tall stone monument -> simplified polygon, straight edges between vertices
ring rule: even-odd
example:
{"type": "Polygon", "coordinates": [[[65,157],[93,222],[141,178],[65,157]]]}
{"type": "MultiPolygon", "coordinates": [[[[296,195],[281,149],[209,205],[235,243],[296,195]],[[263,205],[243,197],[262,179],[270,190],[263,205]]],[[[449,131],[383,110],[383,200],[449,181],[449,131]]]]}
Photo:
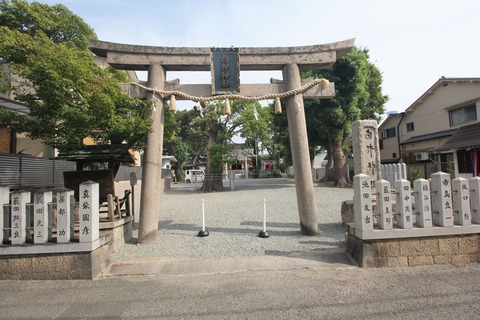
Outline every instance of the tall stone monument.
{"type": "Polygon", "coordinates": [[[370,184],[372,188],[375,187],[375,182],[381,179],[380,162],[380,154],[378,130],[376,120],[359,120],[352,123],[352,139],[354,158],[354,175],[361,174],[361,173],[370,176],[371,182],[370,184]]]}

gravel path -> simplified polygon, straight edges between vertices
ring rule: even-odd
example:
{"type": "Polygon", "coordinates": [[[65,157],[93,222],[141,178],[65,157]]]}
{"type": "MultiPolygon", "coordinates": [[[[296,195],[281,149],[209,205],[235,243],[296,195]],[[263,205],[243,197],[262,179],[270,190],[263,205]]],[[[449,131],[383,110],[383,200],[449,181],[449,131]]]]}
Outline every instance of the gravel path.
{"type": "Polygon", "coordinates": [[[161,195],[161,207],[159,217],[159,227],[157,241],[148,245],[137,245],[138,230],[135,228],[133,233],[134,239],[111,256],[113,261],[129,260],[145,257],[177,257],[211,259],[233,257],[273,255],[278,256],[287,256],[300,252],[324,249],[337,249],[345,247],[345,238],[340,216],[341,202],[353,198],[353,189],[344,189],[332,188],[322,184],[315,184],[315,197],[318,211],[319,235],[314,237],[302,236],[300,231],[294,180],[287,178],[270,179],[244,179],[235,181],[235,191],[230,191],[229,182],[225,181],[226,192],[203,193],[193,190],[191,184],[175,184],[172,189],[161,195]],[[263,206],[266,199],[267,227],[270,237],[265,239],[257,236],[263,225],[263,206]],[[211,234],[207,237],[198,237],[202,222],[202,198],[205,204],[206,229],[211,234]]]}

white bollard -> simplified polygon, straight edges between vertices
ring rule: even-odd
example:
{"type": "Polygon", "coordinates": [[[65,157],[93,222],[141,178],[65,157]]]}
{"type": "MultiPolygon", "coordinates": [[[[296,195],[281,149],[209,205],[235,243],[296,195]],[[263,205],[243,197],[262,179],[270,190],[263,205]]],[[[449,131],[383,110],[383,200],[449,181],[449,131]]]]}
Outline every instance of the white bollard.
{"type": "Polygon", "coordinates": [[[198,236],[201,237],[205,237],[209,235],[209,233],[205,228],[205,212],[204,199],[202,199],[201,210],[202,208],[202,227],[201,231],[198,232],[198,236]]]}
{"type": "Polygon", "coordinates": [[[267,221],[266,212],[266,199],[264,199],[263,202],[263,228],[260,232],[258,236],[262,238],[267,238],[270,236],[266,229],[266,219],[267,221]]]}

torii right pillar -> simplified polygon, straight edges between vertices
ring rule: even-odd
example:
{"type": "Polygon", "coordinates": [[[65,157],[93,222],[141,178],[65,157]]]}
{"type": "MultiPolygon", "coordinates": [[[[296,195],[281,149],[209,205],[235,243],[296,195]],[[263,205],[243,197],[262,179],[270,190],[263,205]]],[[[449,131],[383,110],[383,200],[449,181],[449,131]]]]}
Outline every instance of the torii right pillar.
{"type": "MultiPolygon", "coordinates": [[[[286,103],[287,116],[290,140],[294,172],[297,200],[301,231],[303,235],[314,236],[318,234],[318,224],[314,194],[313,181],[311,170],[305,113],[303,99],[303,94],[296,94],[298,95],[288,97],[286,103]]],[[[288,64],[283,69],[283,77],[287,91],[296,89],[301,87],[301,80],[299,68],[297,64],[288,64]]]]}

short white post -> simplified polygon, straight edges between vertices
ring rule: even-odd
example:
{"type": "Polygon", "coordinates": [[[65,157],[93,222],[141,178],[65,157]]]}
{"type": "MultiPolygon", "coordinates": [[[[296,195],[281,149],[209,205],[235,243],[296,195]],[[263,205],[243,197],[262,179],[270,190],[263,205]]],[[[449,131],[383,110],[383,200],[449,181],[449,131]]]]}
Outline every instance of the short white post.
{"type": "Polygon", "coordinates": [[[354,183],[354,214],[355,228],[361,230],[373,230],[373,214],[371,191],[372,191],[371,184],[371,176],[364,174],[358,174],[353,177],[354,183]]]}
{"type": "MultiPolygon", "coordinates": [[[[9,218],[10,214],[7,214],[7,212],[6,208],[8,207],[9,203],[10,194],[9,187],[7,186],[0,186],[0,246],[4,241],[8,240],[9,236],[8,230],[5,229],[8,228],[10,219],[9,218]]],[[[9,210],[8,210],[9,213],[11,211],[9,210]]]]}
{"type": "Polygon", "coordinates": [[[470,193],[470,201],[471,207],[472,223],[479,224],[480,224],[480,177],[477,176],[469,179],[470,193]]]}
{"type": "Polygon", "coordinates": [[[446,173],[442,172],[438,172],[431,175],[432,209],[432,216],[434,225],[445,227],[449,227],[454,225],[453,212],[451,190],[451,184],[450,175],[446,173]]]}
{"type": "Polygon", "coordinates": [[[468,180],[461,177],[459,177],[452,180],[452,189],[454,221],[455,224],[463,226],[471,225],[471,215],[470,208],[469,191],[469,187],[468,180]]]}
{"type": "Polygon", "coordinates": [[[267,218],[266,213],[266,199],[264,199],[263,202],[263,230],[261,231],[260,232],[258,236],[262,238],[268,238],[269,236],[269,234],[266,229],[266,222],[267,218]]]}
{"type": "Polygon", "coordinates": [[[379,228],[385,230],[393,229],[392,199],[391,188],[390,182],[386,180],[380,180],[376,182],[376,189],[378,193],[377,204],[377,211],[379,215],[378,224],[379,222],[379,228]]]}
{"type": "Polygon", "coordinates": [[[432,213],[431,200],[430,185],[428,180],[420,178],[414,181],[414,187],[415,193],[414,195],[416,212],[417,214],[416,225],[417,227],[428,228],[432,227],[432,213]]]}
{"type": "Polygon", "coordinates": [[[25,244],[26,242],[27,230],[26,232],[27,209],[27,204],[30,199],[30,193],[23,190],[19,190],[11,194],[11,244],[14,245],[25,244]]]}
{"type": "Polygon", "coordinates": [[[205,212],[204,199],[202,199],[201,210],[202,208],[202,227],[201,231],[198,232],[198,236],[201,237],[205,237],[209,235],[209,233],[205,228],[205,212]]]}
{"type": "Polygon", "coordinates": [[[49,230],[50,222],[48,218],[48,206],[52,201],[52,192],[40,189],[34,193],[34,225],[33,240],[34,244],[38,244],[45,243],[51,238],[49,230]]]}
{"type": "Polygon", "coordinates": [[[99,239],[99,184],[93,181],[86,181],[79,185],[79,233],[79,242],[92,242],[99,239]]]}
{"type": "Polygon", "coordinates": [[[71,204],[74,192],[73,190],[66,189],[62,189],[57,192],[56,200],[57,214],[57,243],[68,243],[73,239],[74,233],[73,227],[74,223],[73,218],[73,213],[71,209],[71,204]]]}
{"type": "Polygon", "coordinates": [[[404,179],[400,179],[395,182],[395,187],[397,194],[396,201],[397,205],[396,210],[397,208],[398,220],[398,227],[404,229],[409,229],[413,228],[413,213],[412,206],[411,191],[410,182],[404,179]]]}

